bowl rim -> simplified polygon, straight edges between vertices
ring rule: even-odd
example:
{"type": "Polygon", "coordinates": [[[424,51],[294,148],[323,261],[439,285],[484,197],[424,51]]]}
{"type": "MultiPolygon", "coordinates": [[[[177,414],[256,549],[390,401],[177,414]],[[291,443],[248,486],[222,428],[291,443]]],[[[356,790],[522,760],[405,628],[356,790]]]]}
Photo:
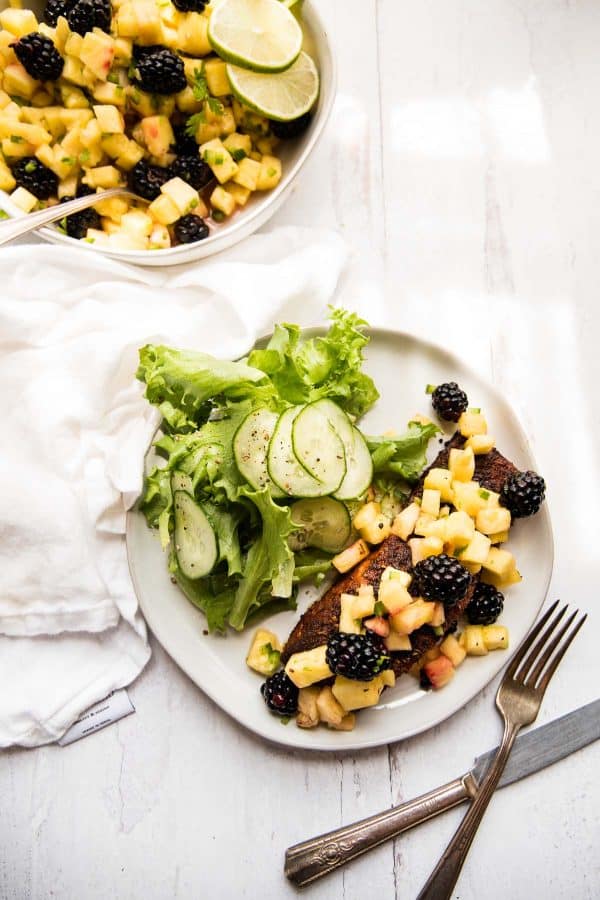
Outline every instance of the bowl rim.
{"type": "MultiPolygon", "coordinates": [[[[259,228],[265,221],[265,209],[271,205],[276,210],[320,140],[330,117],[336,95],[337,81],[337,62],[330,36],[322,17],[312,0],[304,0],[303,16],[307,17],[309,30],[322,35],[324,53],[330,73],[323,104],[318,110],[311,133],[304,148],[275,189],[267,193],[248,213],[224,228],[220,229],[198,245],[204,251],[202,257],[197,257],[196,261],[216,254],[234,245],[259,228]]],[[[182,263],[190,260],[189,254],[193,245],[186,244],[157,250],[112,249],[94,246],[62,234],[50,226],[45,226],[34,232],[50,243],[75,247],[84,252],[98,253],[106,257],[139,265],[156,264],[161,261],[171,265],[181,257],[182,263]]],[[[8,193],[0,189],[0,209],[14,217],[23,214],[11,201],[8,193]]],[[[323,94],[322,64],[319,72],[321,79],[320,98],[323,94]]]]}

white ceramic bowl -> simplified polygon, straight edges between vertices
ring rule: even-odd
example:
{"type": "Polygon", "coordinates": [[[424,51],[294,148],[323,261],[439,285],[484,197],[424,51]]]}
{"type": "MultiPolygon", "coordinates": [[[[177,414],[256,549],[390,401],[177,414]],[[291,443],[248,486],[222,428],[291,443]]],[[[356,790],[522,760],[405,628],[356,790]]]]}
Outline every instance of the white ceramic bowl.
{"type": "MultiPolygon", "coordinates": [[[[95,247],[62,234],[52,226],[38,230],[39,235],[52,243],[76,246],[83,252],[102,253],[110,257],[138,265],[153,266],[168,266],[203,259],[230,247],[255,231],[273,215],[285,199],[302,167],[316,146],[331,112],[336,86],[336,67],[328,34],[318,12],[310,0],[304,0],[302,18],[306,49],[315,58],[320,74],[320,94],[311,125],[305,134],[296,140],[282,143],[278,148],[283,164],[283,176],[278,186],[272,191],[253,194],[245,208],[235,213],[230,221],[218,225],[208,238],[200,242],[161,250],[136,251],[130,250],[111,250],[95,247]]],[[[12,204],[6,192],[0,190],[0,208],[10,215],[21,214],[12,204]]],[[[26,0],[24,6],[32,9],[40,19],[45,4],[39,0],[26,0]]],[[[8,0],[0,0],[0,10],[8,6],[8,0]]]]}

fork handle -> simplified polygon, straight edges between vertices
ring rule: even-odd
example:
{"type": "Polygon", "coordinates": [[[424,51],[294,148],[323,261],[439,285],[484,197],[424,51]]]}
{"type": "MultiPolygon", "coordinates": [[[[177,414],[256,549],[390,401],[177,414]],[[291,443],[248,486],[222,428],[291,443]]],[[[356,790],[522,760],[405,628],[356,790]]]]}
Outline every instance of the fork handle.
{"type": "Polygon", "coordinates": [[[481,821],[506,765],[510,752],[521,726],[506,723],[503,738],[497,754],[486,775],[474,800],[427,882],[419,894],[417,900],[451,900],[455,886],[467,855],[481,821]]]}

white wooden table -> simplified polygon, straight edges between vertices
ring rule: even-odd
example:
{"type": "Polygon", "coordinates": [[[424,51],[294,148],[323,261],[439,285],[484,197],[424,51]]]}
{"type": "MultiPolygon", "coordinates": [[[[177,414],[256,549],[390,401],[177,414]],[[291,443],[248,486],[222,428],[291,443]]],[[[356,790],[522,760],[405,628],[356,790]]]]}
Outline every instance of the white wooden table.
{"type": "MultiPolygon", "coordinates": [[[[399,327],[444,344],[467,359],[507,392],[526,424],[549,487],[557,550],[552,593],[590,609],[591,617],[546,698],[540,723],[598,697],[598,577],[600,318],[598,299],[600,280],[600,3],[582,0],[320,0],[335,37],[340,68],[339,97],[327,135],[278,221],[338,227],[353,247],[355,258],[340,290],[375,323],[399,327]]],[[[499,738],[499,720],[493,709],[494,684],[451,720],[428,733],[396,746],[346,757],[279,751],[241,730],[195,688],[155,643],[153,660],[130,692],[138,713],[71,747],[7,752],[0,761],[0,898],[77,900],[191,898],[280,900],[296,893],[282,875],[283,851],[291,843],[371,813],[453,778],[499,738]]],[[[555,898],[582,900],[600,896],[598,790],[599,746],[593,746],[541,774],[497,793],[456,889],[461,900],[555,898]]],[[[307,890],[307,897],[353,900],[415,897],[462,815],[457,810],[402,837],[307,890]]]]}

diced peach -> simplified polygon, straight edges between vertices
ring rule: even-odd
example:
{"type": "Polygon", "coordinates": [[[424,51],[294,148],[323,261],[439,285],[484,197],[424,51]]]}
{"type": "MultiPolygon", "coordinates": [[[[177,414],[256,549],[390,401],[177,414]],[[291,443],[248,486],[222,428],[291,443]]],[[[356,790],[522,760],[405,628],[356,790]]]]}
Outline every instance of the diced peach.
{"type": "Polygon", "coordinates": [[[377,634],[382,637],[387,637],[390,632],[390,626],[388,621],[386,618],[379,616],[375,616],[368,619],[364,620],[364,624],[365,628],[377,634]]]}
{"type": "Polygon", "coordinates": [[[433,660],[428,662],[423,666],[423,670],[429,681],[434,689],[439,689],[449,683],[455,673],[454,667],[449,659],[445,655],[441,655],[433,660]]]}

